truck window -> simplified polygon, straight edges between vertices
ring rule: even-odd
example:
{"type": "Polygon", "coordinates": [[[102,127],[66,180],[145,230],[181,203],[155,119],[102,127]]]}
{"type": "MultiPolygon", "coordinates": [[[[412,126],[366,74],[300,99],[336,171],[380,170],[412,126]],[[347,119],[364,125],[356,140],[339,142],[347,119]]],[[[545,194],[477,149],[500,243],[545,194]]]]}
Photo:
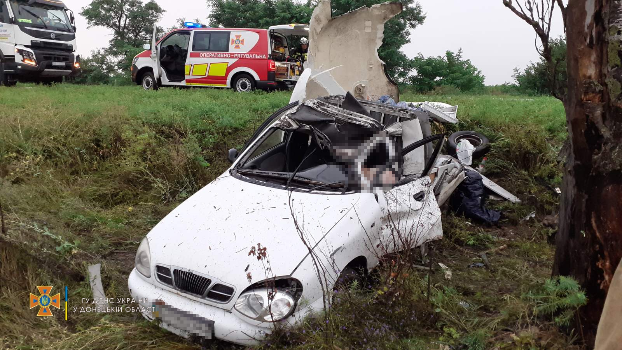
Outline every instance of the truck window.
{"type": "Polygon", "coordinates": [[[40,1],[21,1],[11,0],[10,2],[15,19],[17,24],[21,26],[38,28],[58,31],[73,32],[71,25],[71,23],[66,11],[62,8],[48,5],[40,1]]]}
{"type": "Polygon", "coordinates": [[[230,32],[200,32],[196,31],[194,34],[193,51],[202,51],[225,52],[229,52],[229,42],[230,32]]]}
{"type": "Polygon", "coordinates": [[[0,23],[9,23],[9,16],[7,7],[5,2],[0,2],[0,23]]]}

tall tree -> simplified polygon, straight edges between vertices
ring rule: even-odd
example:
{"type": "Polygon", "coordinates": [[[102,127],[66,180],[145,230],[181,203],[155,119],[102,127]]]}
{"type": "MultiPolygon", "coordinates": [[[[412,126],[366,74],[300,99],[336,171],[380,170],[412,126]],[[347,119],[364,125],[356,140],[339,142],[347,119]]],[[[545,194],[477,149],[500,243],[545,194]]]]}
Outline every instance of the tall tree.
{"type": "MultiPolygon", "coordinates": [[[[586,290],[588,304],[580,310],[582,332],[588,344],[592,345],[600,316],[614,272],[622,258],[622,216],[620,212],[622,197],[622,70],[622,0],[569,0],[567,8],[561,0],[555,2],[561,8],[567,32],[567,47],[569,54],[567,59],[568,88],[564,103],[566,110],[570,143],[570,153],[567,160],[563,183],[559,228],[553,273],[575,277],[586,290]]],[[[552,0],[545,0],[553,7],[552,0]]],[[[526,0],[529,5],[533,6],[530,0],[526,0]]]]}
{"type": "Polygon", "coordinates": [[[93,53],[93,58],[90,63],[95,72],[102,73],[102,76],[115,73],[110,73],[110,59],[120,74],[129,75],[129,71],[133,57],[141,51],[142,45],[150,40],[154,26],[165,11],[153,0],[144,3],[140,0],[93,0],[89,5],[83,8],[81,13],[86,19],[89,27],[98,26],[110,29],[113,33],[107,49],[93,53]],[[101,56],[108,56],[107,59],[101,56]]]}
{"type": "Polygon", "coordinates": [[[550,40],[550,44],[552,55],[552,62],[550,63],[541,57],[539,61],[530,63],[524,70],[515,69],[513,76],[519,86],[519,90],[523,93],[542,95],[554,95],[565,96],[567,88],[567,66],[566,62],[567,50],[565,37],[560,37],[555,39],[550,40]]]}
{"type": "MultiPolygon", "coordinates": [[[[211,10],[210,25],[228,27],[243,27],[266,28],[272,25],[294,23],[309,23],[313,11],[314,3],[309,0],[305,3],[300,3],[293,0],[207,0],[211,10]]],[[[410,30],[423,23],[425,19],[421,6],[414,0],[403,0],[404,11],[389,21],[385,25],[383,45],[379,48],[379,56],[386,64],[387,70],[390,76],[397,80],[403,80],[412,69],[412,61],[399,50],[405,45],[410,42],[409,38],[410,30]]],[[[385,0],[331,0],[333,16],[338,16],[357,9],[363,6],[369,6],[385,2],[385,0]]]]}
{"type": "Polygon", "coordinates": [[[246,28],[267,28],[273,25],[296,23],[309,23],[313,10],[313,6],[309,1],[306,4],[298,3],[292,0],[208,0],[208,5],[211,9],[210,20],[210,25],[215,27],[246,28]]]}
{"type": "Polygon", "coordinates": [[[567,27],[568,61],[568,93],[565,101],[571,147],[571,153],[567,162],[560,216],[560,222],[554,268],[554,274],[575,276],[586,290],[589,301],[581,313],[590,343],[595,332],[612,277],[622,257],[622,217],[621,213],[622,191],[622,45],[622,2],[618,0],[569,0],[566,19],[567,27]]]}
{"type": "Polygon", "coordinates": [[[557,5],[561,10],[563,16],[565,13],[565,7],[562,0],[503,0],[503,4],[513,12],[517,16],[532,27],[536,35],[535,47],[545,64],[548,78],[546,80],[551,95],[563,101],[565,91],[559,91],[560,85],[557,81],[557,73],[560,62],[554,54],[553,50],[555,42],[550,39],[551,25],[556,6],[557,5]]]}
{"type": "Polygon", "coordinates": [[[140,47],[144,42],[150,38],[154,26],[165,11],[153,0],[144,3],[140,0],[93,0],[89,5],[82,9],[81,15],[85,17],[89,26],[100,26],[112,30],[113,34],[111,41],[112,46],[122,43],[135,47],[140,47]]]}

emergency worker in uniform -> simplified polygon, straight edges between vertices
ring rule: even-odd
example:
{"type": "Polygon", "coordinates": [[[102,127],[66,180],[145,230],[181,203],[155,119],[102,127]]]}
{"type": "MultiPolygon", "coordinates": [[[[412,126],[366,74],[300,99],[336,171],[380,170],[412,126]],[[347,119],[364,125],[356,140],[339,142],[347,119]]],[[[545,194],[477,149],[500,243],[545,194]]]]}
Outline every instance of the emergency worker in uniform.
{"type": "Polygon", "coordinates": [[[308,43],[308,39],[304,37],[300,39],[300,45],[292,57],[296,60],[300,61],[303,63],[307,61],[308,43]]]}
{"type": "Polygon", "coordinates": [[[285,56],[285,45],[282,38],[278,36],[274,36],[276,37],[273,37],[273,47],[272,54],[275,60],[279,60],[280,61],[284,60],[285,56]]]}

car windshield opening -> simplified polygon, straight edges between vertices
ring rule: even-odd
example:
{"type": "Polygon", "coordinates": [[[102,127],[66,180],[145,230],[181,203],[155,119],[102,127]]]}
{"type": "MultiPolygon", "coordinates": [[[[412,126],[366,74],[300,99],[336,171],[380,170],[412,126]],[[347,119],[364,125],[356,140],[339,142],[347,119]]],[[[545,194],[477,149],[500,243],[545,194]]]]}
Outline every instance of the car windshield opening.
{"type": "Polygon", "coordinates": [[[343,190],[347,187],[348,179],[344,167],[337,163],[328,148],[320,146],[313,135],[303,130],[284,130],[277,128],[271,128],[237,169],[240,174],[261,179],[261,180],[281,185],[304,187],[311,190],[343,190]]]}
{"type": "Polygon", "coordinates": [[[30,4],[25,1],[11,1],[12,8],[18,24],[28,27],[33,27],[59,31],[73,32],[68,16],[63,8],[37,3],[30,4]]]}

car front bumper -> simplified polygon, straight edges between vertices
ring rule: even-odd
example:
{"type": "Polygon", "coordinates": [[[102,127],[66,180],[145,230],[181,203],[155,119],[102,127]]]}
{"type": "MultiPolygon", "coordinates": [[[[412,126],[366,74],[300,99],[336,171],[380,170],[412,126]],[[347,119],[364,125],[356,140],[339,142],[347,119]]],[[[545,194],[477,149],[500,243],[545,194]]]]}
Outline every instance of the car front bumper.
{"type": "MultiPolygon", "coordinates": [[[[269,333],[271,329],[248,324],[230,311],[222,309],[195,301],[152,284],[141,277],[138,272],[134,269],[129,276],[128,285],[132,297],[141,304],[143,317],[149,320],[155,320],[154,316],[150,311],[156,302],[165,304],[171,309],[179,310],[179,314],[192,314],[192,317],[198,317],[205,321],[213,321],[213,337],[242,345],[255,345],[269,333]]],[[[187,338],[190,334],[180,326],[183,322],[168,322],[161,321],[160,326],[168,331],[187,338]]]]}

